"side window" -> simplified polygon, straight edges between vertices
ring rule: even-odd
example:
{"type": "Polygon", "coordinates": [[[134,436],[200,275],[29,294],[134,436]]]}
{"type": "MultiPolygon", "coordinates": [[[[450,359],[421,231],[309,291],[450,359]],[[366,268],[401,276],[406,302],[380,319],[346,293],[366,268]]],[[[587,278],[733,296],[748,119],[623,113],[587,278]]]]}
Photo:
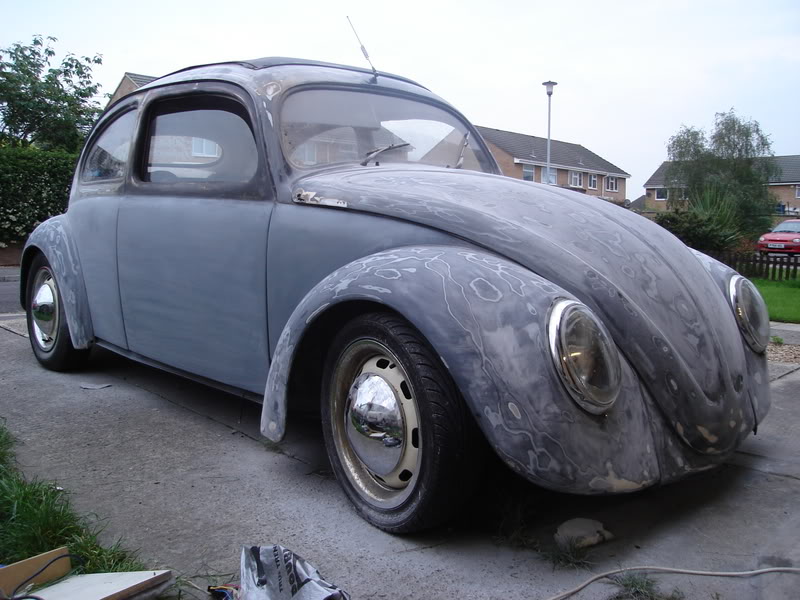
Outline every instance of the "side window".
{"type": "Polygon", "coordinates": [[[124,177],[130,149],[131,141],[136,121],[136,111],[132,110],[126,113],[107,126],[94,143],[88,154],[82,171],[81,178],[84,182],[89,182],[116,179],[124,177]]]}
{"type": "Polygon", "coordinates": [[[149,117],[147,155],[142,179],[156,183],[187,182],[214,182],[247,183],[255,176],[258,166],[258,154],[254,137],[244,108],[235,101],[217,97],[196,97],[165,101],[156,104],[149,117]]]}

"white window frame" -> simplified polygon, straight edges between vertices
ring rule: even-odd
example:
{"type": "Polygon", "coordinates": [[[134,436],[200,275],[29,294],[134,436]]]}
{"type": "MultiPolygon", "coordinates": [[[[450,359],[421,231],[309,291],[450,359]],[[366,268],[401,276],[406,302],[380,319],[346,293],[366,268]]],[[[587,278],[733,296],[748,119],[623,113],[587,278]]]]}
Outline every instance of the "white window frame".
{"type": "Polygon", "coordinates": [[[795,197],[796,199],[800,199],[800,184],[799,184],[795,186],[795,197]]]}
{"type": "Polygon", "coordinates": [[[569,183],[570,187],[579,188],[583,188],[583,173],[578,171],[569,171],[569,183]]]}
{"type": "Polygon", "coordinates": [[[606,176],[605,189],[610,192],[619,192],[618,179],[616,176],[612,176],[608,175],[610,176],[606,176]],[[612,184],[613,182],[613,188],[612,184]]]}
{"type": "Polygon", "coordinates": [[[557,185],[557,169],[551,166],[550,171],[550,182],[546,181],[547,169],[545,165],[540,168],[540,182],[545,183],[551,185],[557,185]]]}
{"type": "Polygon", "coordinates": [[[192,137],[192,150],[191,155],[195,157],[215,158],[219,158],[220,154],[220,150],[219,145],[212,141],[204,138],[192,137]]]}
{"type": "Polygon", "coordinates": [[[526,181],[531,181],[531,182],[535,181],[535,165],[523,164],[522,167],[522,179],[526,181]],[[526,170],[528,170],[530,176],[530,180],[526,178],[526,170]]]}
{"type": "Polygon", "coordinates": [[[655,200],[658,201],[667,201],[669,198],[669,190],[665,188],[656,188],[655,193],[655,200]],[[663,190],[664,196],[665,197],[661,198],[658,197],[660,192],[662,192],[663,190]]]}
{"type": "Polygon", "coordinates": [[[598,178],[597,174],[590,173],[589,175],[588,173],[588,178],[587,185],[588,189],[597,190],[597,178],[598,178]]]}

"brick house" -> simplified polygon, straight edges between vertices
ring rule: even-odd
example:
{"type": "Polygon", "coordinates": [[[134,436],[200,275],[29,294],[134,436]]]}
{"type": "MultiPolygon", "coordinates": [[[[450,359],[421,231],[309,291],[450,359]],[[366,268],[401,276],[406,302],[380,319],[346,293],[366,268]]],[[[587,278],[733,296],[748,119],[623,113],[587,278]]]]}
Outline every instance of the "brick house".
{"type": "MultiPolygon", "coordinates": [[[[624,204],[626,197],[626,180],[630,177],[628,173],[579,144],[551,140],[551,183],[619,204],[624,204]]],[[[545,138],[479,126],[477,128],[489,147],[505,176],[537,182],[545,182],[547,158],[547,139],[545,138]]]]}
{"type": "Polygon", "coordinates": [[[123,76],[120,82],[108,101],[107,106],[109,106],[122,97],[131,93],[139,88],[156,79],[156,77],[127,72],[123,76]]]}
{"type": "MultiPolygon", "coordinates": [[[[772,177],[768,184],[770,190],[776,198],[776,212],[793,214],[800,211],[800,155],[787,155],[771,157],[778,167],[778,174],[772,177]]],[[[664,161],[644,184],[645,190],[645,211],[663,211],[667,209],[667,201],[674,190],[667,189],[665,182],[666,171],[671,161],[664,161]]]]}

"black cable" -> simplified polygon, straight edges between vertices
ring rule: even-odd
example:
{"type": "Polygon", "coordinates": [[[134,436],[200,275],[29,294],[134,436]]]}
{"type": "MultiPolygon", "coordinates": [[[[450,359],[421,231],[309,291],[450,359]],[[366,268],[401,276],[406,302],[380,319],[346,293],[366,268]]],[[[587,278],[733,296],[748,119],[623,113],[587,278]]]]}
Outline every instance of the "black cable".
{"type": "Polygon", "coordinates": [[[9,600],[23,600],[27,599],[38,600],[42,599],[29,595],[21,597],[16,597],[17,592],[35,578],[42,573],[54,563],[59,560],[67,557],[75,559],[81,564],[84,562],[81,556],[73,554],[67,553],[53,558],[37,571],[22,582],[14,589],[9,600]]]}

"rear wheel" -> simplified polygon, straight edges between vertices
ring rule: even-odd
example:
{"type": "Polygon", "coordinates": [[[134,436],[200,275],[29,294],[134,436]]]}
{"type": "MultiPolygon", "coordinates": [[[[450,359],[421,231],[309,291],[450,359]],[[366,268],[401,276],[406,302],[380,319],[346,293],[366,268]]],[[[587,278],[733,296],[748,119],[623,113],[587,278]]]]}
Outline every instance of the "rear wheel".
{"type": "Polygon", "coordinates": [[[322,417],[327,451],[337,478],[356,509],[370,523],[389,532],[402,533],[422,530],[439,524],[456,514],[480,478],[484,461],[484,445],[476,426],[449,374],[418,331],[402,318],[389,313],[373,313],[358,317],[344,326],[333,342],[326,361],[322,398],[322,417]]]}
{"type": "Polygon", "coordinates": [[[46,368],[57,371],[71,370],[80,367],[85,363],[89,351],[75,349],[71,341],[63,307],[62,299],[54,273],[45,257],[39,254],[32,262],[27,279],[28,283],[26,295],[27,300],[26,309],[28,332],[33,351],[38,361],[46,368]]]}

